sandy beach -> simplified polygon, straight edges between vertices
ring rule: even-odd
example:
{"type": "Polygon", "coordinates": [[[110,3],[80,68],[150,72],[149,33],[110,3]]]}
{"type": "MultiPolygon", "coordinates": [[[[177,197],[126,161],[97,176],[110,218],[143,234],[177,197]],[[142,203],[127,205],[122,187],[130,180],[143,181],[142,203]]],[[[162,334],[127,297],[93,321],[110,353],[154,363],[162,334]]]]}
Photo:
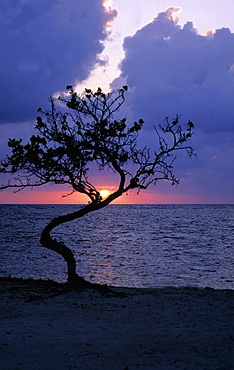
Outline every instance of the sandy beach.
{"type": "Polygon", "coordinates": [[[125,293],[125,295],[105,294],[91,290],[79,292],[72,291],[66,294],[50,297],[61,289],[60,285],[53,282],[34,281],[30,280],[0,279],[0,294],[1,298],[0,315],[1,324],[0,355],[0,369],[8,370],[12,369],[48,369],[61,370],[65,369],[94,370],[149,370],[189,369],[229,370],[234,369],[234,291],[191,288],[168,288],[154,289],[114,288],[114,290],[125,293]],[[46,297],[42,299],[31,299],[39,296],[46,297]]]}

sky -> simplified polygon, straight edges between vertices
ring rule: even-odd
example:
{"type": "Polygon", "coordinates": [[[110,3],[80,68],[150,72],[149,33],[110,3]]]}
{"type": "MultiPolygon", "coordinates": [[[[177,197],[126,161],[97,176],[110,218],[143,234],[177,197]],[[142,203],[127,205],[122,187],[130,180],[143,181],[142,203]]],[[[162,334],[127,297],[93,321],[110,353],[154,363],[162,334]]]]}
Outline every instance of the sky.
{"type": "MultiPolygon", "coordinates": [[[[0,4],[0,70],[1,88],[0,111],[0,158],[3,159],[8,150],[6,143],[9,137],[22,137],[25,141],[32,135],[38,106],[47,107],[49,96],[64,89],[67,84],[75,85],[80,92],[86,87],[94,89],[100,85],[106,92],[111,88],[118,88],[125,84],[130,86],[123,113],[130,121],[142,117],[145,121],[141,142],[150,146],[154,143],[153,126],[164,123],[165,117],[174,118],[176,114],[181,114],[181,125],[191,119],[195,125],[195,134],[192,143],[197,150],[197,159],[191,159],[184,155],[179,155],[175,165],[175,173],[180,179],[180,186],[172,186],[168,183],[162,182],[137,195],[134,191],[120,198],[117,203],[227,203],[234,204],[234,21],[234,0],[182,0],[108,0],[104,2],[99,0],[10,0],[0,4]]],[[[87,203],[86,199],[78,195],[67,197],[61,197],[68,189],[57,186],[48,186],[38,189],[28,189],[14,194],[10,191],[0,192],[0,203],[87,203]]],[[[97,173],[96,180],[101,189],[113,190],[115,186],[115,176],[104,177],[97,173]]],[[[0,176],[0,182],[6,181],[0,176]]]]}

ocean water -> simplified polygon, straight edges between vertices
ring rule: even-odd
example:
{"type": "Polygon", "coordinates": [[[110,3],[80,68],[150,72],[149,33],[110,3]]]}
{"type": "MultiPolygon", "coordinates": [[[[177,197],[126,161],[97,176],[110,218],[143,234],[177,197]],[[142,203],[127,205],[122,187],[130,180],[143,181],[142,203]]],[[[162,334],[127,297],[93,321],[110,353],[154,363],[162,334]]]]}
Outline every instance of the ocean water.
{"type": "MultiPolygon", "coordinates": [[[[109,284],[115,286],[140,287],[186,286],[209,287],[217,289],[234,289],[234,205],[110,205],[100,210],[89,214],[82,218],[58,227],[53,231],[53,236],[60,240],[73,250],[77,261],[77,272],[89,281],[109,284]]],[[[82,205],[0,205],[0,276],[12,276],[28,278],[49,278],[61,282],[66,281],[66,264],[58,254],[41,246],[39,242],[41,230],[55,216],[72,212],[78,209],[82,205]]]]}

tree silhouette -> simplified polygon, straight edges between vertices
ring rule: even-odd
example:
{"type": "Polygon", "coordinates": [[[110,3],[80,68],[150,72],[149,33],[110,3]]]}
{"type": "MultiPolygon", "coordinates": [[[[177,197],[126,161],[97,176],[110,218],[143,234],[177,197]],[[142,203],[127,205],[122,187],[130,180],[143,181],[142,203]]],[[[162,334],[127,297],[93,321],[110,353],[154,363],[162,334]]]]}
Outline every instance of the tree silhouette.
{"type": "Polygon", "coordinates": [[[194,124],[188,120],[184,131],[179,123],[180,116],[178,116],[170,123],[167,117],[164,126],[154,127],[157,150],[152,151],[146,144],[143,148],[138,148],[138,137],[144,123],[141,119],[131,125],[127,125],[126,118],[118,119],[114,118],[125,100],[126,86],[121,89],[104,94],[100,87],[94,92],[88,88],[79,96],[69,84],[67,94],[57,98],[50,98],[51,109],[44,111],[39,107],[40,115],[35,126],[36,134],[31,137],[28,143],[24,145],[21,139],[9,139],[8,145],[13,153],[0,163],[0,172],[4,174],[10,174],[11,178],[7,184],[1,185],[0,189],[14,188],[18,191],[30,187],[37,187],[48,183],[65,184],[71,188],[71,193],[78,192],[86,195],[89,200],[88,204],[74,212],[54,218],[42,231],[40,242],[43,246],[60,254],[66,260],[68,271],[68,285],[72,287],[76,286],[83,287],[93,285],[76,274],[76,263],[73,253],[64,243],[52,238],[50,232],[56,227],[62,224],[81,217],[91,212],[101,209],[131,189],[147,189],[149,185],[154,184],[159,180],[167,180],[174,184],[180,182],[174,175],[173,168],[176,152],[185,149],[190,157],[194,154],[194,150],[190,144],[190,139],[193,134],[194,124]],[[103,200],[96,186],[89,179],[90,165],[96,165],[98,170],[108,169],[117,174],[119,178],[116,189],[103,200]]]}

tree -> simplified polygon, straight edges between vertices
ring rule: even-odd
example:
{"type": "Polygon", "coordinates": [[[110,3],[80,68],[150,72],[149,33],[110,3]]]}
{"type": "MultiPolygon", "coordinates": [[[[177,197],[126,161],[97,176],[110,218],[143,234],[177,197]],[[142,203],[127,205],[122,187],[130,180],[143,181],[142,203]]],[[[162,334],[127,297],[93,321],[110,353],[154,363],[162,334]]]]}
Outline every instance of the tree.
{"type": "Polygon", "coordinates": [[[72,251],[62,242],[52,239],[50,232],[56,227],[62,224],[81,217],[91,212],[101,209],[131,189],[143,190],[163,179],[175,184],[180,181],[174,176],[173,168],[176,152],[185,149],[190,157],[194,154],[194,150],[189,143],[194,131],[194,124],[188,120],[184,131],[179,122],[180,116],[178,116],[170,123],[167,117],[164,126],[154,127],[158,149],[152,152],[150,148],[146,146],[138,148],[138,137],[144,123],[142,119],[128,126],[125,118],[120,119],[114,118],[125,100],[126,86],[121,89],[104,94],[100,87],[94,92],[88,88],[79,96],[69,84],[67,94],[57,98],[50,98],[51,109],[44,111],[39,107],[40,114],[36,120],[36,134],[31,137],[28,143],[24,145],[21,139],[9,139],[8,145],[13,153],[0,163],[0,173],[11,175],[11,180],[5,185],[1,185],[0,189],[14,188],[18,191],[30,187],[37,187],[48,183],[68,185],[72,190],[70,194],[76,192],[85,194],[89,200],[87,205],[70,214],[62,215],[51,220],[42,232],[40,241],[43,246],[60,254],[66,260],[68,272],[68,283],[70,287],[78,286],[82,287],[92,285],[76,274],[76,262],[72,251]],[[108,169],[117,174],[119,179],[117,189],[104,199],[102,197],[96,186],[90,181],[89,174],[91,164],[97,166],[98,170],[108,169]]]}

